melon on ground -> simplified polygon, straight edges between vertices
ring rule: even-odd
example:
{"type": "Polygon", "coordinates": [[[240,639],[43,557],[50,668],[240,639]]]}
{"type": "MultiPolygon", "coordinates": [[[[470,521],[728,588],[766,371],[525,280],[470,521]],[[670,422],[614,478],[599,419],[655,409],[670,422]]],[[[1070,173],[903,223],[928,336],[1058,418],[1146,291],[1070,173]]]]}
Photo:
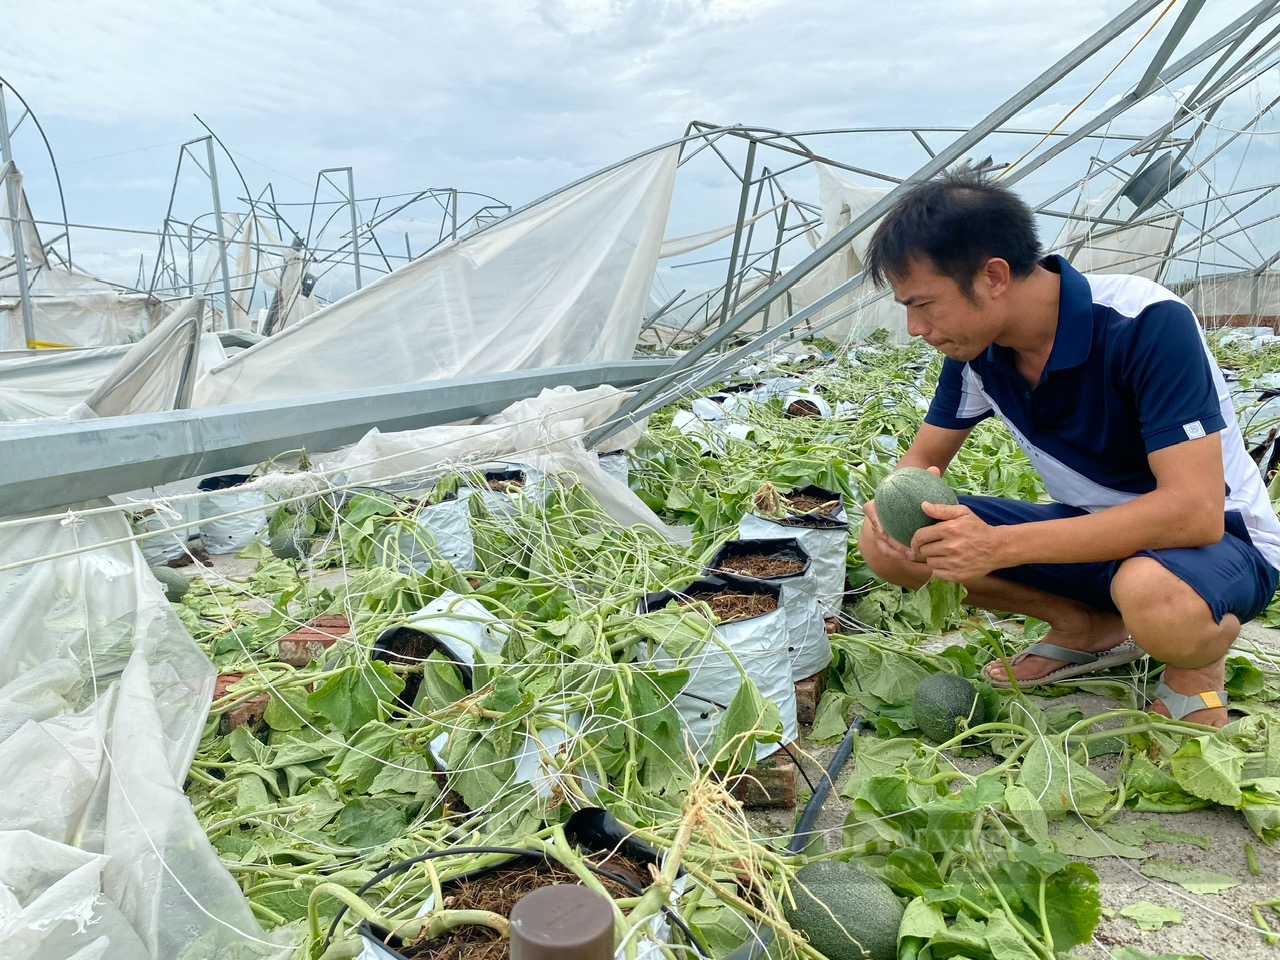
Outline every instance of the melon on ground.
{"type": "Polygon", "coordinates": [[[896,960],[898,933],[904,911],[902,903],[886,883],[846,862],[825,859],[806,865],[797,872],[790,886],[794,904],[784,903],[784,915],[792,928],[803,934],[812,946],[831,960],[896,960]]]}
{"type": "Polygon", "coordinates": [[[975,726],[986,721],[985,706],[975,685],[968,680],[953,673],[940,672],[931,674],[918,684],[913,694],[912,711],[917,727],[931,740],[942,743],[953,738],[959,731],[959,725],[962,720],[969,726],[975,726]]]}

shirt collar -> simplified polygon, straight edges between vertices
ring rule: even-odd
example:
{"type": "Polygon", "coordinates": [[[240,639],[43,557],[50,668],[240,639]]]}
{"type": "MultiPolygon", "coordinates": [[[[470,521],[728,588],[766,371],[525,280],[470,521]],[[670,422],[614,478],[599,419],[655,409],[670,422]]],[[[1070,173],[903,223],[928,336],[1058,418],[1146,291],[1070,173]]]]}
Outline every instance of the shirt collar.
{"type": "MultiPolygon", "coordinates": [[[[1094,324],[1092,291],[1085,277],[1059,255],[1049,255],[1040,261],[1040,266],[1060,276],[1060,289],[1058,315],[1054,341],[1042,378],[1051,372],[1082,365],[1088,357],[1092,345],[1094,324]]],[[[988,349],[988,359],[1000,363],[999,357],[1006,352],[993,343],[988,349]]]]}

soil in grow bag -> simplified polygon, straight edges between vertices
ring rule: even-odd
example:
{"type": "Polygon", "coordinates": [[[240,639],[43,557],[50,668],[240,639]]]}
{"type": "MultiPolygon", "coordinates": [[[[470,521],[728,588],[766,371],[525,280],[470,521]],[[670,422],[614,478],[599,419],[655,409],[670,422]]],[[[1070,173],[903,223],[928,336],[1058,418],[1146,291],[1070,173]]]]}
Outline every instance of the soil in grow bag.
{"type": "Polygon", "coordinates": [[[677,601],[681,606],[690,605],[697,602],[706,602],[719,622],[725,623],[748,619],[772,612],[778,609],[778,602],[775,596],[765,593],[729,591],[717,591],[715,592],[697,592],[682,594],[677,601]]]}
{"type": "Polygon", "coordinates": [[[816,418],[820,419],[822,415],[819,407],[812,401],[803,399],[799,399],[792,402],[785,410],[785,415],[789,418],[816,418]]]}
{"type": "Polygon", "coordinates": [[[811,515],[815,519],[829,518],[839,506],[839,500],[826,500],[811,494],[796,493],[782,497],[789,510],[797,514],[811,515]]]}
{"type": "MultiPolygon", "coordinates": [[[[612,898],[617,899],[639,896],[652,882],[651,866],[656,868],[660,856],[654,848],[628,834],[610,813],[599,808],[587,808],[572,815],[563,827],[571,844],[586,850],[598,851],[586,863],[612,898]]],[[[506,916],[521,897],[537,888],[559,883],[580,883],[578,877],[562,866],[531,853],[471,871],[445,881],[442,887],[446,909],[483,909],[506,916]]],[[[464,927],[428,941],[407,943],[393,933],[366,922],[360,928],[363,935],[379,940],[393,951],[391,955],[412,960],[508,960],[509,942],[498,939],[497,933],[485,927],[464,927]]]]}
{"type": "MultiPolygon", "coordinates": [[[[579,884],[579,877],[563,867],[536,864],[525,867],[505,870],[491,875],[466,881],[445,891],[445,901],[447,909],[482,909],[507,917],[517,901],[533,890],[556,884],[579,884]]],[[[509,941],[499,939],[496,932],[486,927],[469,926],[456,929],[445,936],[400,946],[397,951],[409,960],[508,960],[510,953],[509,941]]],[[[598,878],[609,895],[615,899],[634,897],[635,893],[625,885],[609,878],[598,878]]]]}
{"type": "Polygon", "coordinates": [[[397,698],[400,706],[408,711],[416,699],[422,679],[422,664],[434,653],[438,653],[457,667],[465,688],[470,691],[472,684],[472,670],[467,664],[458,662],[451,650],[434,635],[428,632],[405,626],[397,626],[383,631],[376,640],[372,653],[372,659],[391,664],[406,664],[411,667],[410,671],[402,675],[406,684],[397,698]]]}
{"type": "Polygon", "coordinates": [[[795,575],[801,573],[805,568],[805,564],[798,560],[758,553],[723,558],[716,564],[714,572],[725,572],[760,579],[770,579],[795,575]]]}
{"type": "Polygon", "coordinates": [[[519,492],[526,486],[526,473],[521,470],[500,470],[485,472],[485,485],[490,490],[507,493],[519,492]]]}

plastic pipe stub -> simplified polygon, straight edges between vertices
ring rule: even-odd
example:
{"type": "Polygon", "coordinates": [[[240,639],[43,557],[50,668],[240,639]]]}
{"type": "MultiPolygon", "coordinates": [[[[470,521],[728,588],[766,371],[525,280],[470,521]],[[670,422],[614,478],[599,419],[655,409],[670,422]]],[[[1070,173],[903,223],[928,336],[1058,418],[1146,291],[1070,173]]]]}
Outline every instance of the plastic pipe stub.
{"type": "Polygon", "coordinates": [[[608,898],[582,885],[557,884],[534,890],[520,899],[510,911],[510,960],[612,960],[614,953],[614,911],[608,898]]]}

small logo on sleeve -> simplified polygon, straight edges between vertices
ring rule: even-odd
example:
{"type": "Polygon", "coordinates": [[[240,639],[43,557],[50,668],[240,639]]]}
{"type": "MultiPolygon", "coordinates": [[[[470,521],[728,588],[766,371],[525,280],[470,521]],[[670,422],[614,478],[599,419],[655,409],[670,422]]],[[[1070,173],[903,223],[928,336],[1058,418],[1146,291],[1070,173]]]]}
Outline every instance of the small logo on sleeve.
{"type": "Polygon", "coordinates": [[[1189,439],[1195,439],[1205,436],[1205,430],[1200,421],[1194,421],[1183,425],[1183,429],[1189,439]]]}

